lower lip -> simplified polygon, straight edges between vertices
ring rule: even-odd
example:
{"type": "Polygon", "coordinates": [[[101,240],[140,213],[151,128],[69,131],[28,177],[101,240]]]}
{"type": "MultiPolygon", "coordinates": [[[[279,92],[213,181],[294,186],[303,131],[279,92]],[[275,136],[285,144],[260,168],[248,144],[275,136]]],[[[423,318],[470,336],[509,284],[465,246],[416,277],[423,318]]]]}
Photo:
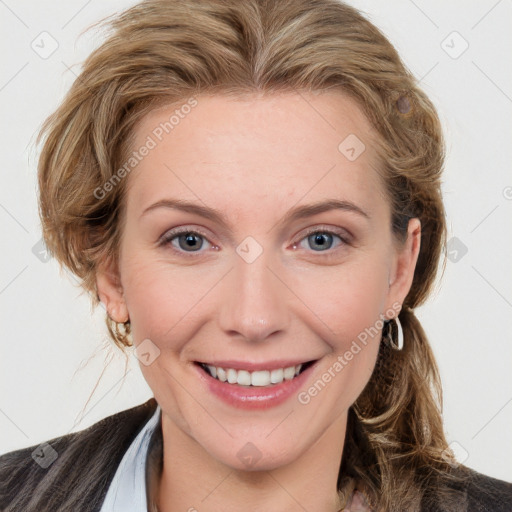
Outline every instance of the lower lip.
{"type": "Polygon", "coordinates": [[[317,361],[291,380],[285,380],[281,383],[266,387],[247,387],[220,381],[210,375],[203,369],[199,365],[195,365],[201,381],[207,386],[208,390],[226,403],[237,408],[250,409],[265,409],[276,406],[284,402],[292,396],[297,393],[298,389],[303,385],[318,362],[317,361]]]}

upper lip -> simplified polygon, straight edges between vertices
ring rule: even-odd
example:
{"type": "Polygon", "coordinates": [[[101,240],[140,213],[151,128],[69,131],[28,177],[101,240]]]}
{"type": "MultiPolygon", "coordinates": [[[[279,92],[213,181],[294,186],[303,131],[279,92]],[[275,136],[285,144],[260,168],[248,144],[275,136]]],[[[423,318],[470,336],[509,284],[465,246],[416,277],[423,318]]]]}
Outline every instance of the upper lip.
{"type": "Polygon", "coordinates": [[[294,360],[289,359],[287,360],[275,360],[263,362],[253,362],[234,360],[199,361],[199,363],[212,366],[219,367],[226,369],[244,370],[252,372],[257,371],[272,370],[291,367],[310,362],[315,361],[314,359],[298,360],[294,359],[294,360]]]}

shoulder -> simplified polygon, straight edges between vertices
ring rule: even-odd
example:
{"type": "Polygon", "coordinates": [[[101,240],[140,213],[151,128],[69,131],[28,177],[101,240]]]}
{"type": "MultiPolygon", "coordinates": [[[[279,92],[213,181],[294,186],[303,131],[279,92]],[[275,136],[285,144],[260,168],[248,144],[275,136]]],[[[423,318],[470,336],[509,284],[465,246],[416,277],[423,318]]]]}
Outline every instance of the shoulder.
{"type": "Polygon", "coordinates": [[[466,492],[468,503],[468,512],[512,512],[512,483],[485,475],[469,468],[469,476],[466,488],[466,492]]]}
{"type": "Polygon", "coordinates": [[[446,511],[469,512],[512,512],[512,483],[489,476],[461,464],[453,469],[450,475],[445,475],[439,480],[439,475],[432,480],[430,490],[427,494],[421,508],[421,512],[442,512],[446,511]]]}
{"type": "Polygon", "coordinates": [[[0,456],[0,510],[10,511],[19,510],[30,511],[99,510],[111,480],[125,452],[138,433],[156,410],[157,404],[156,399],[152,398],[146,402],[135,407],[114,414],[81,431],[54,438],[46,442],[10,452],[0,456]]]}

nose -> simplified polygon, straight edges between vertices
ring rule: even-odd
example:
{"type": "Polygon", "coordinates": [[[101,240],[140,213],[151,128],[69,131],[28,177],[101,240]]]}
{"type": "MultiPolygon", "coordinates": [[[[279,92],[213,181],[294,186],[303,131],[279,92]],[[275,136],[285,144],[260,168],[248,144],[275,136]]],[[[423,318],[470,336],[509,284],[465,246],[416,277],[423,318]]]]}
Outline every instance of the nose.
{"type": "Polygon", "coordinates": [[[248,263],[236,254],[234,267],[228,274],[222,286],[219,301],[219,326],[226,335],[232,338],[242,337],[251,342],[261,342],[273,335],[284,332],[288,328],[290,320],[290,312],[287,306],[290,293],[286,288],[283,278],[279,279],[276,270],[270,268],[265,251],[254,262],[248,263]]]}

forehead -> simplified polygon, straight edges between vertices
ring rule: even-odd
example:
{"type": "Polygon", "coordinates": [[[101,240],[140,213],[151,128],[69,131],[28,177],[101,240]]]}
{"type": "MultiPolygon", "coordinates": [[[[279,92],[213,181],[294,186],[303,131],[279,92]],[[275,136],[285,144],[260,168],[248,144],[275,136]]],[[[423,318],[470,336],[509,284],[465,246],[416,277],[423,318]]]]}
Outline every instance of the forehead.
{"type": "Polygon", "coordinates": [[[139,210],[167,196],[182,197],[215,203],[215,207],[243,208],[244,202],[253,207],[255,201],[263,207],[277,208],[283,202],[296,203],[301,197],[313,201],[328,195],[357,201],[374,211],[376,198],[383,197],[383,187],[377,171],[378,162],[372,141],[377,135],[355,101],[338,92],[320,94],[302,93],[256,94],[235,98],[224,95],[200,96],[154,110],[139,122],[135,130],[132,150],[140,153],[143,146],[151,147],[129,175],[128,208],[139,210]]]}

